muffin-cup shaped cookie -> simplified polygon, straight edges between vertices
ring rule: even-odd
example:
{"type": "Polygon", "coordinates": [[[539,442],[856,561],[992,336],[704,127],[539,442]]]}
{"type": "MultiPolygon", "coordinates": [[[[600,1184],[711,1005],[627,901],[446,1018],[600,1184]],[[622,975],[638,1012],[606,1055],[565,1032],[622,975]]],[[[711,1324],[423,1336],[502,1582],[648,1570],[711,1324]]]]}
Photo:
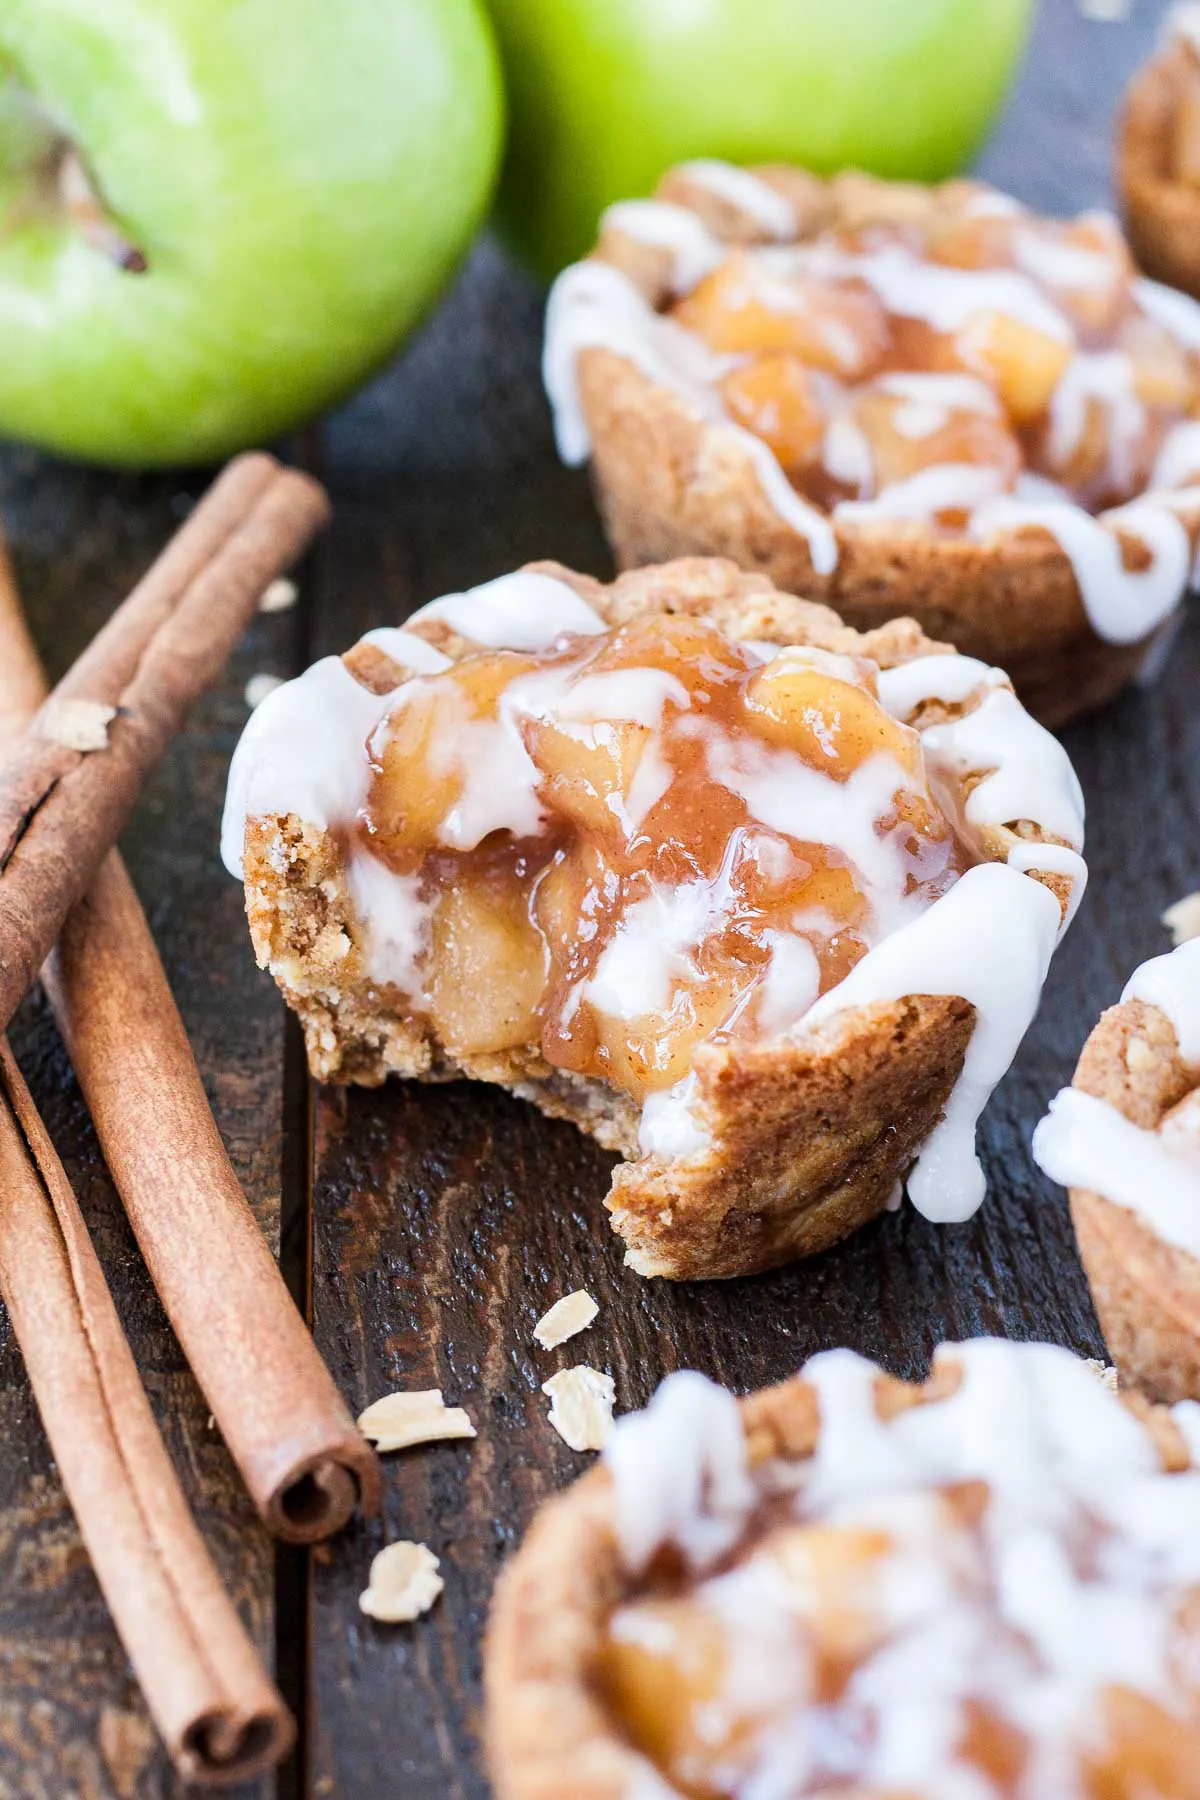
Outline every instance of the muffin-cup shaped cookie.
{"type": "MultiPolygon", "coordinates": [[[[976,1117],[1032,1017],[1051,951],[1083,888],[1082,821],[1077,785],[1061,747],[1021,709],[1003,675],[932,642],[908,619],[860,635],[824,607],[792,597],[727,562],[695,559],[629,573],[608,586],[548,563],[416,614],[403,633],[377,633],[271,696],[249,726],[231,775],[227,861],[242,856],[253,945],[304,1024],[310,1067],[319,1079],[377,1083],[392,1073],[431,1081],[466,1076],[498,1083],[622,1154],[606,1203],[634,1268],[644,1274],[689,1279],[744,1275],[825,1248],[899,1200],[899,1184],[937,1133],[947,1149],[922,1208],[942,1218],[966,1216],[982,1198],[983,1178],[972,1152],[976,1117]],[[505,1049],[455,1053],[378,960],[389,905],[408,891],[383,862],[346,847],[368,773],[363,744],[396,703],[408,658],[435,658],[447,669],[479,650],[489,606],[506,619],[532,581],[539,601],[586,613],[594,632],[653,618],[701,622],[770,665],[773,646],[803,646],[802,657],[867,659],[879,669],[878,727],[902,733],[970,864],[925,911],[896,894],[902,921],[788,1028],[699,1041],[685,1079],[652,1099],[671,1103],[652,1132],[627,1088],[547,1061],[538,1031],[505,1049]],[[330,798],[329,769],[360,783],[351,805],[330,798]]],[[[817,774],[822,806],[854,810],[852,792],[817,774]]],[[[811,842],[814,829],[787,815],[792,830],[811,842]]],[[[703,792],[724,792],[710,773],[703,792]]]]}
{"type": "MultiPolygon", "coordinates": [[[[829,603],[849,625],[868,631],[900,613],[914,617],[928,633],[1005,670],[1034,716],[1053,726],[1107,702],[1144,667],[1150,645],[1184,595],[1200,530],[1200,491],[1134,499],[1097,515],[1037,490],[980,505],[967,530],[951,529],[874,504],[826,510],[796,491],[766,443],[732,420],[717,391],[721,359],[664,313],[730,247],[800,244],[826,229],[928,217],[963,206],[964,183],[926,190],[850,174],[824,184],[798,171],[773,168],[735,172],[779,203],[792,224],[751,215],[695,178],[686,165],[665,177],[656,200],[611,208],[594,255],[561,276],[548,308],[545,371],[564,457],[589,461],[597,499],[616,558],[623,569],[691,554],[728,556],[782,588],[829,603]]],[[[961,469],[932,470],[962,481],[961,469]]],[[[1200,473],[1200,441],[1192,459],[1200,473]]]]}

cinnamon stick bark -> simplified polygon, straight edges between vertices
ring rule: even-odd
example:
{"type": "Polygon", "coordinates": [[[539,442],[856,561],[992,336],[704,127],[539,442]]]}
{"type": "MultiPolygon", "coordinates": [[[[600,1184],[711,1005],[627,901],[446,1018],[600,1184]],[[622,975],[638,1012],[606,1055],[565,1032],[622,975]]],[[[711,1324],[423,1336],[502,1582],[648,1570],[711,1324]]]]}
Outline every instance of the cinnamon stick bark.
{"type": "MultiPolygon", "coordinates": [[[[373,1511],[380,1487],[378,1461],[360,1435],[306,1329],[245,1199],[213,1120],[196,1064],[143,912],[119,856],[106,856],[88,893],[71,914],[42,975],[108,1163],[156,1288],[220,1430],[267,1527],[292,1542],[312,1542],[341,1528],[359,1500],[373,1511]]],[[[44,680],[14,586],[0,571],[0,752],[6,728],[19,728],[44,697],[44,680]]]]}
{"type": "Polygon", "coordinates": [[[158,1730],[185,1781],[213,1785],[242,1782],[276,1763],[295,1737],[291,1718],[238,1618],[186,1505],[73,1193],[6,1043],[0,1039],[0,1284],[45,1428],[98,1580],[158,1730]]]}
{"type": "Polygon", "coordinates": [[[46,701],[0,773],[0,1031],[37,975],[73,906],[81,898],[125,822],[145,775],[179,726],[190,703],[215,680],[268,583],[297,558],[329,513],[319,484],[263,455],[247,455],[231,463],[149,572],[46,701]]]}

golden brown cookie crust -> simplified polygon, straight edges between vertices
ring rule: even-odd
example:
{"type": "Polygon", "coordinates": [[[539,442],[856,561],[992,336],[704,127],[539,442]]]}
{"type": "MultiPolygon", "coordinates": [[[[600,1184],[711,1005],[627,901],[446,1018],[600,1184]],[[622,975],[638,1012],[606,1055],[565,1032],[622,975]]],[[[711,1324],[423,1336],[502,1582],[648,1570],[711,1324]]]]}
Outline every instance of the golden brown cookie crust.
{"type": "MultiPolygon", "coordinates": [[[[628,1097],[600,1082],[564,1073],[545,1063],[537,1048],[462,1059],[450,1057],[423,1024],[406,1017],[401,997],[367,976],[339,846],[328,833],[290,816],[250,820],[244,853],[247,911],[258,963],[269,968],[304,1026],[310,1068],[317,1079],[379,1084],[391,1074],[432,1081],[468,1077],[498,1083],[552,1117],[567,1119],[628,1159],[616,1168],[606,1205],[639,1273],[675,1279],[723,1278],[752,1273],[824,1249],[882,1212],[943,1109],[962,1066],[975,1020],[972,1005],[953,996],[917,996],[845,1012],[801,1042],[702,1044],[695,1059],[698,1105],[712,1144],[687,1161],[637,1153],[639,1111],[628,1097]]],[[[931,642],[911,619],[894,619],[865,635],[845,625],[826,607],[780,592],[762,575],[743,572],[727,561],[695,558],[629,572],[609,586],[550,563],[530,565],[569,584],[611,625],[655,611],[703,615],[736,637],[815,646],[837,653],[865,656],[886,669],[948,647],[931,642]]],[[[400,676],[381,668],[377,649],[364,662],[361,647],[347,657],[358,678],[385,689],[400,676]]],[[[440,621],[414,627],[453,659],[474,648],[440,621]]],[[[1004,860],[1014,835],[1003,827],[985,835],[985,854],[1004,860]]],[[[1065,877],[1043,873],[1040,878],[1065,908],[1070,890],[1065,877]]],[[[1029,822],[1016,822],[1023,836],[1039,836],[1029,822]]]]}
{"type": "MultiPolygon", "coordinates": [[[[1186,1398],[1200,1398],[1200,1261],[1185,1251],[1163,1242],[1136,1213],[1090,1191],[1071,1189],[1070,1203],[1072,1218],[1097,1313],[1111,1355],[1122,1376],[1138,1385],[1152,1400],[1171,1403],[1186,1398]]],[[[1106,1102],[1142,1129],[1156,1130],[1167,1112],[1196,1086],[1196,1075],[1179,1057],[1174,1027],[1159,1009],[1136,998],[1106,1010],[1084,1046],[1072,1085],[1106,1102]]]]}
{"type": "MultiPolygon", "coordinates": [[[[1125,646],[1102,641],[1089,624],[1070,560],[1049,533],[1029,525],[978,541],[933,531],[915,522],[829,520],[838,544],[837,565],[828,575],[815,571],[807,541],[771,505],[749,456],[730,435],[697,416],[687,403],[612,350],[583,349],[578,362],[580,398],[592,445],[590,473],[617,564],[626,569],[688,555],[728,556],[744,568],[765,573],[777,587],[827,602],[850,626],[869,631],[899,613],[913,616],[930,635],[951,641],[961,652],[1005,668],[1030,712],[1052,727],[1106,703],[1135,676],[1146,654],[1146,640],[1125,646]]],[[[882,182],[853,172],[824,183],[804,173],[765,166],[752,171],[797,203],[798,239],[824,227],[862,223],[871,219],[921,216],[962,196],[960,181],[932,188],[882,182]]],[[[593,254],[622,270],[656,307],[669,300],[669,256],[610,225],[593,254]]],[[[659,197],[689,206],[717,237],[733,241],[763,241],[734,210],[675,169],[660,182],[659,197]]],[[[1128,569],[1146,566],[1146,547],[1135,534],[1117,532],[1128,569]]],[[[1194,543],[1200,535],[1200,508],[1179,514],[1194,543]]]]}
{"type": "Polygon", "coordinates": [[[1117,130],[1117,179],[1130,243],[1139,265],[1152,277],[1200,298],[1200,188],[1175,177],[1171,171],[1170,146],[1176,106],[1174,73],[1182,47],[1168,45],[1158,52],[1135,74],[1127,90],[1117,130]]]}
{"type": "MultiPolygon", "coordinates": [[[[642,1790],[647,1765],[619,1733],[595,1681],[607,1621],[614,1608],[637,1590],[622,1566],[613,1518],[611,1479],[600,1465],[540,1508],[519,1551],[499,1577],[489,1620],[485,1655],[486,1741],[488,1765],[498,1800],[628,1800],[642,1790]]],[[[800,1376],[743,1399],[741,1409],[752,1466],[771,1459],[802,1461],[813,1453],[820,1430],[817,1394],[800,1376]]],[[[960,1372],[950,1356],[944,1356],[927,1382],[913,1385],[881,1374],[876,1385],[876,1404],[881,1418],[947,1397],[956,1387],[960,1372]]],[[[1137,1396],[1122,1396],[1152,1432],[1166,1469],[1181,1470],[1190,1462],[1177,1428],[1166,1412],[1141,1406],[1137,1396]]]]}

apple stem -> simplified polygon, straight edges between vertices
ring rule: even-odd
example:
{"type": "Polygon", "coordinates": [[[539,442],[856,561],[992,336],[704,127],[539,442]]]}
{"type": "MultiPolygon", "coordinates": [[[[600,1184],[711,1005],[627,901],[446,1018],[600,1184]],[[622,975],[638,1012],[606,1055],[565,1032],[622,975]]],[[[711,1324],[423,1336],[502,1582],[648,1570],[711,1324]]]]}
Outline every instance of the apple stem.
{"type": "Polygon", "coordinates": [[[144,252],[124,235],[104,210],[92,181],[77,151],[68,144],[61,149],[58,165],[58,194],[66,214],[87,242],[107,256],[123,270],[132,273],[145,273],[149,265],[144,252]]]}

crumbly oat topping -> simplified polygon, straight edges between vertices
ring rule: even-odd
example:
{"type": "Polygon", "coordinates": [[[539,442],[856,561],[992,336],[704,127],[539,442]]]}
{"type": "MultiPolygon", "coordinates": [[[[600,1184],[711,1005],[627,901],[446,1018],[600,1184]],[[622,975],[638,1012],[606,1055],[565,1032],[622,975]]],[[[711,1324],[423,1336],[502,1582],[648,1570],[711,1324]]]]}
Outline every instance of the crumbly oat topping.
{"type": "Polygon", "coordinates": [[[554,1375],[542,1384],[542,1391],[550,1397],[549,1423],[570,1449],[581,1453],[603,1449],[611,1433],[615,1398],[615,1386],[611,1377],[586,1365],[578,1365],[554,1375]]]}
{"type": "Polygon", "coordinates": [[[441,1389],[418,1391],[398,1391],[386,1394],[366,1408],[358,1418],[359,1430],[383,1453],[436,1441],[475,1438],[475,1428],[464,1408],[445,1406],[441,1389]]]}
{"type": "Polygon", "coordinates": [[[553,1349],[584,1330],[595,1320],[599,1311],[599,1305],[586,1290],[576,1290],[554,1303],[534,1326],[533,1336],[542,1349],[553,1349]]]}
{"type": "Polygon", "coordinates": [[[429,1610],[443,1590],[444,1582],[439,1572],[439,1561],[424,1543],[402,1540],[386,1545],[372,1560],[368,1586],[359,1597],[359,1607],[364,1614],[384,1623],[410,1622],[429,1610]]]}

